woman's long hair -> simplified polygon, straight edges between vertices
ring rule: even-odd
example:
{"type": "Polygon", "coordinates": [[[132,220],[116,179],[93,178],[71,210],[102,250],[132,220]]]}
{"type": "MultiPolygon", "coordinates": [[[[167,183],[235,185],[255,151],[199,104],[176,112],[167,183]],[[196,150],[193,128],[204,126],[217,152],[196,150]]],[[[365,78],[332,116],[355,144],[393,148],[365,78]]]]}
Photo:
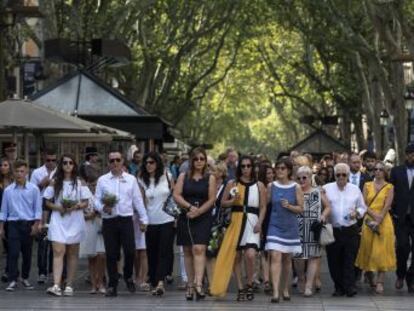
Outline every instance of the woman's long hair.
{"type": "Polygon", "coordinates": [[[1,166],[3,163],[4,162],[8,162],[9,166],[9,171],[6,175],[0,174],[0,188],[2,188],[4,189],[6,185],[4,184],[6,179],[10,182],[8,183],[12,183],[14,179],[13,174],[12,166],[10,162],[7,158],[2,158],[0,162],[1,166]]]}
{"type": "Polygon", "coordinates": [[[273,171],[273,169],[271,165],[267,163],[264,163],[259,165],[258,176],[258,181],[262,182],[265,186],[266,185],[268,184],[267,177],[267,170],[270,169],[273,171]]]}
{"type": "Polygon", "coordinates": [[[201,147],[197,147],[193,149],[190,155],[189,161],[189,165],[188,176],[190,179],[194,176],[195,171],[194,166],[194,159],[200,154],[202,154],[204,156],[205,160],[205,164],[202,170],[202,175],[205,176],[207,171],[207,155],[205,149],[201,147]]]}
{"type": "Polygon", "coordinates": [[[242,155],[240,159],[239,158],[238,163],[236,171],[236,181],[239,182],[242,176],[242,170],[241,166],[243,161],[245,160],[249,160],[251,165],[251,177],[250,175],[251,181],[256,181],[256,176],[254,168],[254,161],[253,157],[246,155],[242,155]]]}
{"type": "Polygon", "coordinates": [[[158,184],[161,177],[164,173],[164,164],[159,153],[155,152],[150,152],[146,154],[145,154],[142,161],[141,168],[139,174],[139,176],[147,187],[149,187],[150,183],[150,175],[147,170],[146,166],[146,162],[148,159],[152,159],[155,161],[156,167],[154,179],[155,179],[155,185],[157,185],[158,184]]]}
{"type": "Polygon", "coordinates": [[[55,175],[54,176],[54,188],[55,200],[59,195],[63,188],[64,175],[63,164],[63,160],[64,158],[68,158],[72,160],[73,164],[73,169],[71,175],[71,179],[73,186],[74,190],[77,184],[78,174],[78,166],[73,156],[69,154],[65,154],[63,155],[62,155],[58,163],[55,175]]]}

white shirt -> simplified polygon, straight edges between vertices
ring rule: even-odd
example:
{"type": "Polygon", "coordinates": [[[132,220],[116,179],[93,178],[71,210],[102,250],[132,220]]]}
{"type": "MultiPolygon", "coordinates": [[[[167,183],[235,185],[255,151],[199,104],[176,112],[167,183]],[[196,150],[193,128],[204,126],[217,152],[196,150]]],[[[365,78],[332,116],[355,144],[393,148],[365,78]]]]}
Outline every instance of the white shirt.
{"type": "MultiPolygon", "coordinates": [[[[56,167],[53,171],[51,171],[49,175],[49,173],[45,165],[42,166],[38,168],[33,171],[30,180],[30,182],[34,184],[39,187],[40,182],[46,177],[48,176],[50,180],[51,179],[52,179],[56,171],[56,167]]],[[[42,197],[46,188],[46,187],[42,189],[39,188],[39,190],[41,190],[42,197]]]]}
{"type": "Polygon", "coordinates": [[[148,215],[149,223],[153,225],[162,224],[174,221],[174,218],[163,211],[163,206],[170,193],[170,190],[167,178],[166,178],[165,174],[159,178],[161,179],[155,187],[154,179],[150,177],[150,183],[148,187],[147,187],[142,180],[138,180],[145,192],[147,207],[147,211],[148,215]]]}
{"type": "Polygon", "coordinates": [[[360,217],[364,215],[367,209],[364,201],[363,196],[359,188],[351,183],[347,183],[343,190],[340,190],[336,182],[332,182],[322,187],[326,193],[327,199],[329,200],[331,207],[331,216],[330,216],[333,227],[339,227],[343,226],[348,227],[355,224],[358,221],[355,219],[352,220],[347,217],[350,213],[357,211],[360,217]]]}
{"type": "Polygon", "coordinates": [[[110,172],[98,178],[95,196],[95,209],[101,213],[103,218],[113,218],[117,216],[133,216],[135,208],[139,216],[139,219],[142,224],[148,224],[148,218],[140,190],[139,189],[137,179],[132,175],[124,172],[119,176],[115,176],[110,172]],[[101,201],[105,193],[114,195],[117,197],[118,201],[112,210],[112,214],[103,213],[103,205],[101,201]]]}
{"type": "Polygon", "coordinates": [[[349,181],[350,183],[354,184],[354,185],[359,187],[360,184],[361,172],[359,171],[355,173],[350,172],[349,181]]]}

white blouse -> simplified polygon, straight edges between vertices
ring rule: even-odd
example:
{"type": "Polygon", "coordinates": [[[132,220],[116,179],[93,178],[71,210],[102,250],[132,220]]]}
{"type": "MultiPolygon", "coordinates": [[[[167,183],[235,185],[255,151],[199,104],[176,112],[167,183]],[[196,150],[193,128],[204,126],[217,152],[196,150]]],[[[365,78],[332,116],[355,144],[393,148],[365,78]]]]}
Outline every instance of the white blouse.
{"type": "Polygon", "coordinates": [[[162,210],[164,203],[168,197],[170,192],[169,184],[165,174],[160,179],[156,186],[154,178],[150,178],[150,183],[148,187],[144,184],[143,179],[139,179],[139,184],[141,185],[145,192],[147,211],[150,226],[152,223],[153,225],[162,224],[174,221],[173,217],[167,214],[162,210]]]}

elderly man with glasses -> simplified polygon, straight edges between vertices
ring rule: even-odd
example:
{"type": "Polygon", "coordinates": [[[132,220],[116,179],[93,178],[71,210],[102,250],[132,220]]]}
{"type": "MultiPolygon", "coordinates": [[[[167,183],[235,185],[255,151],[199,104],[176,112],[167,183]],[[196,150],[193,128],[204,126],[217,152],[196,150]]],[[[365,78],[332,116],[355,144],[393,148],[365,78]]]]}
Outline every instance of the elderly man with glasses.
{"type": "Polygon", "coordinates": [[[363,217],[367,209],[361,192],[359,188],[348,181],[350,172],[349,166],[344,163],[339,163],[334,167],[335,177],[336,181],[328,184],[323,187],[331,207],[331,222],[333,227],[335,242],[326,247],[327,253],[329,271],[332,279],[335,285],[335,291],[332,296],[341,296],[346,295],[350,297],[356,296],[354,265],[359,243],[359,229],[357,224],[357,220],[363,217]]]}

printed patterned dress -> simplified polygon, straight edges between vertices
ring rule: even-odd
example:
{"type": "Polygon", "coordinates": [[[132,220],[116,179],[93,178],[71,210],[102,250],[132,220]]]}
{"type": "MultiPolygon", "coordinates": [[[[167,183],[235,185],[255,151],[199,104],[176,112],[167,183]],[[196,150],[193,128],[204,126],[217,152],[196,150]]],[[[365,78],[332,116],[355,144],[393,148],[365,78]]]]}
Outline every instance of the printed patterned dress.
{"type": "Polygon", "coordinates": [[[213,296],[225,296],[233,269],[233,265],[236,257],[237,250],[252,248],[259,249],[260,237],[260,233],[254,233],[253,230],[258,222],[260,199],[259,187],[257,182],[247,183],[240,182],[236,185],[240,198],[232,205],[231,221],[229,226],[226,231],[225,235],[218,254],[212,281],[210,287],[210,291],[213,296]]]}
{"type": "Polygon", "coordinates": [[[320,221],[321,214],[322,208],[321,197],[321,193],[319,189],[315,189],[310,192],[304,194],[304,212],[297,215],[298,219],[299,231],[300,238],[302,245],[302,253],[295,258],[307,259],[321,256],[321,247],[319,241],[315,240],[313,231],[311,229],[312,224],[316,221],[320,221]]]}

